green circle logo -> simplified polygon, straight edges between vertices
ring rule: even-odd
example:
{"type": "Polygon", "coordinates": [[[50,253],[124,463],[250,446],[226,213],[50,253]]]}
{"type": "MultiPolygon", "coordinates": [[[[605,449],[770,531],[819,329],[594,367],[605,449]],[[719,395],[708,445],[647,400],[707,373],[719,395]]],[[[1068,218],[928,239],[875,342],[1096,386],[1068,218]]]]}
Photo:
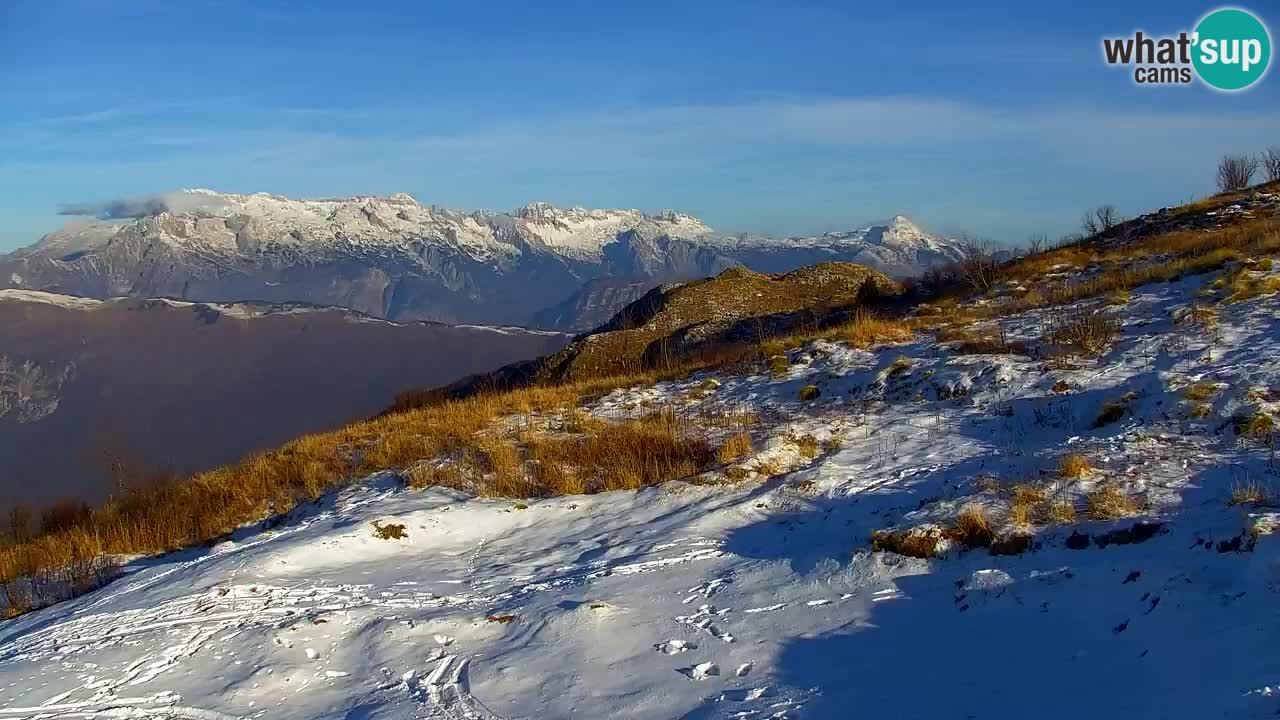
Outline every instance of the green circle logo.
{"type": "Polygon", "coordinates": [[[1224,8],[1212,12],[1204,17],[1196,27],[1194,39],[1193,64],[1200,78],[1211,87],[1224,91],[1235,91],[1247,88],[1262,78],[1268,67],[1271,55],[1271,38],[1265,25],[1254,15],[1244,10],[1233,8],[1224,8]]]}

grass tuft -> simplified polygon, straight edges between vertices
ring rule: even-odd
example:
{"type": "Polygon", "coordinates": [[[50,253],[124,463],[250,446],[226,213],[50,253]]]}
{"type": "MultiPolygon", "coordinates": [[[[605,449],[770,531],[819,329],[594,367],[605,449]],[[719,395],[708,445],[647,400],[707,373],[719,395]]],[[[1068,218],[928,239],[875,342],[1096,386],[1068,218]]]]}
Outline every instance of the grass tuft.
{"type": "Polygon", "coordinates": [[[375,537],[385,540],[400,540],[408,537],[405,524],[397,524],[391,523],[383,525],[374,520],[373,524],[375,537]]]}
{"type": "Polygon", "coordinates": [[[717,462],[722,465],[727,465],[746,456],[752,452],[753,448],[750,433],[740,432],[729,437],[717,450],[717,462]]]}
{"type": "Polygon", "coordinates": [[[1107,484],[1101,486],[1087,496],[1087,513],[1090,518],[1096,520],[1112,520],[1130,517],[1139,513],[1139,504],[1116,485],[1107,484]]]}
{"type": "Polygon", "coordinates": [[[969,505],[962,509],[960,513],[955,517],[947,533],[947,537],[967,548],[986,547],[990,546],[995,536],[985,510],[979,505],[969,505]]]}
{"type": "Polygon", "coordinates": [[[1059,461],[1058,468],[1058,473],[1061,477],[1071,479],[1083,477],[1088,474],[1093,470],[1092,466],[1087,457],[1080,453],[1073,452],[1062,456],[1059,461]]]}

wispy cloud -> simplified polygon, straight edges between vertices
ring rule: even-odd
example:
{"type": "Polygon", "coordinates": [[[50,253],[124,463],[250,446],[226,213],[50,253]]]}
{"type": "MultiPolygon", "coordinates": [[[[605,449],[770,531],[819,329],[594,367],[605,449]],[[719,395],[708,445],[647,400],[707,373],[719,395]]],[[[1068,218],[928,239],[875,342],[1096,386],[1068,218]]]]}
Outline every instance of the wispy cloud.
{"type": "MultiPolygon", "coordinates": [[[[0,136],[0,195],[45,196],[48,208],[65,199],[69,184],[80,197],[105,196],[112,187],[165,190],[181,186],[213,185],[224,189],[326,195],[401,189],[470,206],[505,206],[532,199],[635,205],[652,203],[705,211],[721,227],[808,231],[804,221],[825,226],[850,216],[878,216],[891,211],[917,212],[942,225],[965,225],[993,235],[1016,235],[1036,225],[1047,230],[1065,229],[1085,203],[1114,202],[1132,211],[1185,198],[1185,189],[1206,189],[1213,162],[1222,154],[1273,143],[1274,116],[1264,112],[1104,108],[1058,104],[1009,108],[945,98],[899,96],[878,98],[788,98],[732,104],[625,107],[558,113],[504,112],[447,127],[412,112],[241,107],[226,123],[217,114],[103,111],[10,128],[0,136]],[[63,132],[63,125],[92,126],[94,132],[63,132]],[[1018,213],[999,212],[1001,204],[1022,207],[1018,213]]],[[[130,217],[154,207],[155,197],[119,203],[77,204],[61,210],[104,217],[130,217]]]]}

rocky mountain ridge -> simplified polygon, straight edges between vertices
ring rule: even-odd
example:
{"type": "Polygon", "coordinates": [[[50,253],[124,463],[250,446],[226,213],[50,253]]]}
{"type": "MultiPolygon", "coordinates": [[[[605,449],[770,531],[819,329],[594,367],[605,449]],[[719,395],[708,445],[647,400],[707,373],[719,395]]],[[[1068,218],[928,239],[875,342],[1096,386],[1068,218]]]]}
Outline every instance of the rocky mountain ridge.
{"type": "Polygon", "coordinates": [[[739,264],[762,272],[785,272],[818,262],[836,260],[860,263],[899,277],[964,256],[963,243],[927,233],[900,215],[885,225],[808,237],[781,238],[746,234],[722,236],[696,218],[680,212],[568,208],[536,202],[511,212],[465,211],[423,205],[405,193],[320,200],[297,200],[264,193],[245,195],[186,189],[139,205],[131,221],[119,222],[119,213],[103,215],[114,222],[77,223],[47,235],[34,245],[0,258],[0,286],[100,298],[119,296],[174,298],[195,301],[301,302],[340,306],[385,319],[544,326],[562,330],[585,330],[660,282],[708,277],[739,264]],[[586,284],[603,279],[633,285],[632,292],[597,297],[582,314],[575,313],[572,299],[586,284]]]}

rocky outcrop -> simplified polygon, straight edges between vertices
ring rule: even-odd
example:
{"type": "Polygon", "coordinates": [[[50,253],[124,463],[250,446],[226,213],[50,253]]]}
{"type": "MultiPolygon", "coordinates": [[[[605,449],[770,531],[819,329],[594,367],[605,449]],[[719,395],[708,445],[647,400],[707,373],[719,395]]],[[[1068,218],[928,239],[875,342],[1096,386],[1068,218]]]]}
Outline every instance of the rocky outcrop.
{"type": "Polygon", "coordinates": [[[784,274],[763,274],[744,268],[732,268],[711,279],[664,285],[653,289],[592,332],[579,336],[561,351],[539,359],[508,366],[492,373],[475,376],[442,388],[405,392],[388,411],[392,412],[443,399],[462,397],[483,391],[620,374],[663,367],[730,346],[757,343],[772,336],[805,327],[813,327],[848,315],[850,309],[902,293],[901,285],[875,270],[849,263],[825,263],[784,274]]]}
{"type": "Polygon", "coordinates": [[[76,368],[74,362],[53,362],[39,363],[9,355],[0,354],[0,420],[8,418],[19,423],[35,422],[49,416],[56,411],[61,400],[63,386],[74,378],[76,368]]]}

